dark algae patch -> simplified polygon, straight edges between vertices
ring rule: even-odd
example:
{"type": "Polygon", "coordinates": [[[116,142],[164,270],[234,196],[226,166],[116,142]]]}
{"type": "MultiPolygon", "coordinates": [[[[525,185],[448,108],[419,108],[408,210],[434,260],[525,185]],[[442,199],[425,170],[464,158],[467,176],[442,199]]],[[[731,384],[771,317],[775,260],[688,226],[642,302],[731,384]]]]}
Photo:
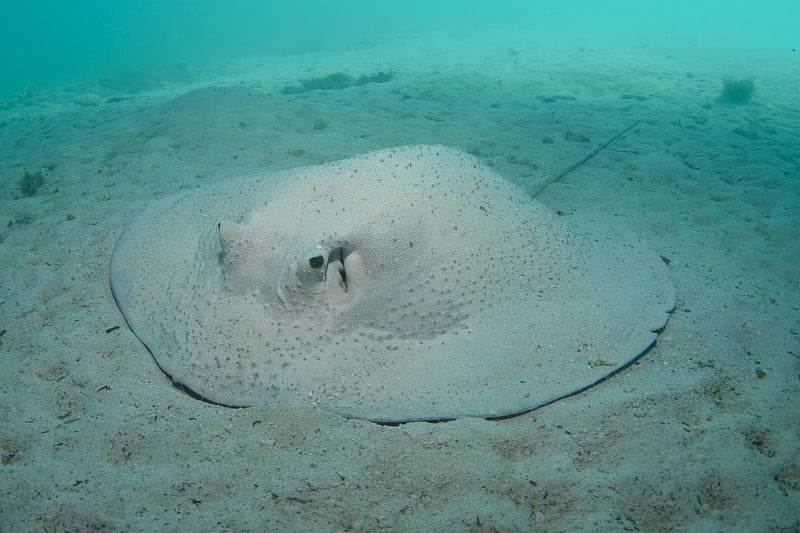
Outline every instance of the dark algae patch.
{"type": "Polygon", "coordinates": [[[27,171],[17,182],[17,188],[22,198],[23,197],[31,197],[35,195],[44,182],[44,174],[40,171],[31,172],[27,171]]]}
{"type": "Polygon", "coordinates": [[[357,78],[343,72],[337,72],[321,77],[316,77],[300,81],[300,85],[286,86],[281,89],[281,94],[299,94],[317,90],[339,90],[357,86],[362,86],[371,83],[385,83],[394,79],[394,74],[389,72],[380,72],[370,75],[362,75],[357,78]]]}
{"type": "Polygon", "coordinates": [[[570,130],[566,132],[564,137],[566,141],[585,143],[590,143],[591,139],[587,136],[570,130]]]}
{"type": "Polygon", "coordinates": [[[723,78],[723,84],[718,101],[721,103],[734,104],[745,104],[750,101],[755,91],[755,83],[753,78],[736,80],[730,77],[723,78]]]}

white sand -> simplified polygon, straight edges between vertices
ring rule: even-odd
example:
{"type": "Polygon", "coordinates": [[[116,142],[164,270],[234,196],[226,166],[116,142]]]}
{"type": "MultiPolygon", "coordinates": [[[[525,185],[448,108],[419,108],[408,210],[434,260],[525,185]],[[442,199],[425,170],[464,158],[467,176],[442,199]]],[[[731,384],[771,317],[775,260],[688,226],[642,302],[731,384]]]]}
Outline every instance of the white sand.
{"type": "Polygon", "coordinates": [[[800,244],[800,102],[798,57],[716,52],[701,61],[693,50],[550,48],[525,37],[486,39],[428,35],[417,39],[329,54],[244,62],[211,71],[188,70],[143,92],[125,91],[125,83],[144,86],[143,74],[106,85],[27,93],[0,107],[1,258],[0,322],[0,531],[272,530],[589,531],[601,530],[794,531],[800,526],[800,244]],[[237,175],[328,161],[391,146],[415,143],[442,143],[474,153],[511,180],[524,185],[551,174],[634,122],[639,124],[621,140],[537,196],[575,222],[612,217],[669,260],[679,304],[656,346],[632,367],[584,393],[503,422],[474,419],[386,427],[307,409],[230,409],[203,403],[172,387],[120,316],[109,290],[107,264],[123,226],[149,199],[237,175]],[[356,75],[392,70],[396,80],[342,90],[281,96],[282,86],[340,70],[356,75]],[[725,75],[757,78],[753,102],[738,106],[715,103],[725,75]],[[16,182],[27,172],[42,171],[46,180],[33,197],[20,197],[16,182]],[[591,138],[590,144],[565,139],[567,131],[591,138]],[[232,88],[224,91],[187,92],[212,85],[232,88]]]}

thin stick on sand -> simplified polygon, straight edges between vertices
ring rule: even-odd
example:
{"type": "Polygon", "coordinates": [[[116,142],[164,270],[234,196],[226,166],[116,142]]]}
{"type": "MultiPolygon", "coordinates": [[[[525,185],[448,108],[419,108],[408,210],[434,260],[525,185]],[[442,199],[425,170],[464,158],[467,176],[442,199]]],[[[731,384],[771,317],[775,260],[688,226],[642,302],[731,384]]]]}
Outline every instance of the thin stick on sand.
{"type": "Polygon", "coordinates": [[[605,142],[599,145],[594,149],[579,160],[575,162],[555,173],[549,178],[537,184],[529,190],[532,197],[536,197],[543,189],[559,180],[585,163],[603,150],[613,144],[639,123],[635,122],[605,142]]]}

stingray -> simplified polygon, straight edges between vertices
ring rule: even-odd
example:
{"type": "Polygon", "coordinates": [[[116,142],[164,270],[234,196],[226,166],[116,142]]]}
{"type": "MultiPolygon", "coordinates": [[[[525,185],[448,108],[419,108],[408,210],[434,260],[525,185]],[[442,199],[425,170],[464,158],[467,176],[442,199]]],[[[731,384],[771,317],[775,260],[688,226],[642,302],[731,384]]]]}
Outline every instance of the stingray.
{"type": "Polygon", "coordinates": [[[674,306],[674,289],[663,261],[632,237],[600,226],[577,229],[470,155],[441,146],[422,145],[388,149],[337,162],[221,182],[155,201],[124,230],[112,255],[110,278],[113,294],[128,324],[173,382],[205,400],[233,407],[302,402],[348,416],[382,422],[453,419],[461,416],[504,417],[529,410],[583,390],[630,364],[652,345],[674,306]]]}

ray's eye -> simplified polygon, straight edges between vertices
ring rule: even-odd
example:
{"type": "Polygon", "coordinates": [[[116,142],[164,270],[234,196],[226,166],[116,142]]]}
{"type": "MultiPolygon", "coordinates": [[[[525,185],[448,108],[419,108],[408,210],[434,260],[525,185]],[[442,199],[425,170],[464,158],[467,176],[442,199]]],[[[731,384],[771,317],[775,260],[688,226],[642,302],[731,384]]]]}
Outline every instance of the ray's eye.
{"type": "Polygon", "coordinates": [[[318,269],[323,266],[324,260],[322,255],[316,255],[318,256],[311,257],[309,260],[309,264],[311,268],[316,269],[318,269]]]}

